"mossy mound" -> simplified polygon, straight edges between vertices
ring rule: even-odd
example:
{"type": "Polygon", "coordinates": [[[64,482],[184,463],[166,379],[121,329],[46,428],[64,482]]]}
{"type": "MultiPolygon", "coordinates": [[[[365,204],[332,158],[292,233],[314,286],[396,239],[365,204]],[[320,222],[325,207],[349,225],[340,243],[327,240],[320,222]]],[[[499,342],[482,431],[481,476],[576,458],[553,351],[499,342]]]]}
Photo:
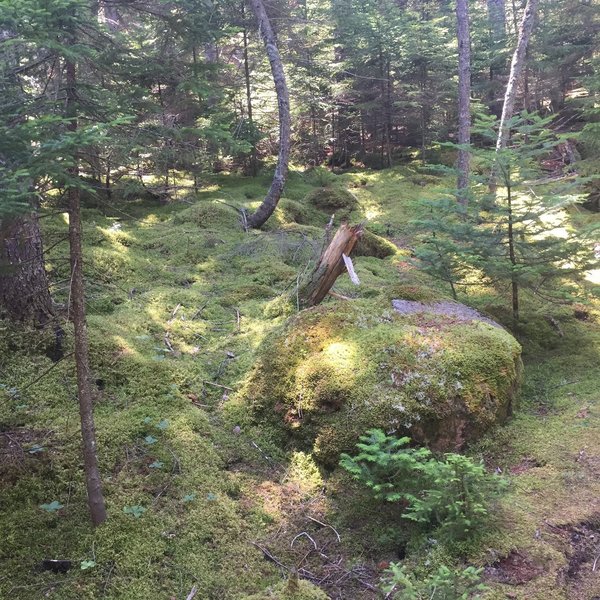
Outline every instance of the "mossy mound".
{"type": "Polygon", "coordinates": [[[402,315],[377,299],[330,304],[304,311],[290,319],[264,343],[256,364],[237,400],[251,406],[258,420],[270,422],[287,433],[293,444],[315,452],[315,456],[324,464],[335,465],[341,452],[352,451],[359,436],[372,426],[396,431],[439,450],[456,450],[508,415],[520,382],[522,368],[519,344],[506,330],[474,318],[459,318],[425,310],[402,315]]]}
{"type": "Polygon", "coordinates": [[[307,581],[303,580],[298,580],[295,585],[290,585],[290,582],[283,582],[269,588],[261,593],[249,596],[245,596],[242,600],[328,600],[329,596],[318,587],[307,581]]]}
{"type": "Polygon", "coordinates": [[[335,187],[322,187],[312,191],[305,197],[305,202],[319,209],[330,213],[334,212],[347,214],[358,207],[358,199],[350,192],[344,189],[335,187]]]}
{"type": "Polygon", "coordinates": [[[175,224],[188,223],[193,223],[202,228],[207,229],[211,229],[241,227],[240,215],[234,208],[216,200],[211,201],[200,202],[178,213],[174,219],[175,224]]]}
{"type": "Polygon", "coordinates": [[[397,249],[396,246],[384,238],[365,229],[362,236],[356,246],[353,253],[356,256],[368,256],[382,259],[393,255],[397,253],[397,249]]]}
{"type": "Polygon", "coordinates": [[[282,198],[278,204],[277,210],[281,211],[283,224],[284,223],[310,224],[310,216],[307,207],[300,202],[286,198],[282,198]]]}

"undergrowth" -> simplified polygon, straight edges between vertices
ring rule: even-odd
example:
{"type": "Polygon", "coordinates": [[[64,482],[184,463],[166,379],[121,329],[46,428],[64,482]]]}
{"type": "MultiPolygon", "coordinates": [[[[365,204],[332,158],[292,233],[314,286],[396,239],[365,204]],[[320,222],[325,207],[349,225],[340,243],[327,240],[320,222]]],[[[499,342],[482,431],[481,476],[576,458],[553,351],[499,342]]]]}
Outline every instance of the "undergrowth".
{"type": "MultiPolygon", "coordinates": [[[[57,313],[64,336],[62,361],[53,362],[54,332],[27,331],[0,323],[0,597],[24,600],[35,598],[140,600],[144,598],[185,598],[195,585],[204,598],[233,599],[280,588],[281,570],[265,551],[289,569],[300,565],[326,575],[337,560],[338,570],[322,586],[351,598],[374,598],[383,571],[400,560],[416,573],[424,561],[462,571],[467,565],[441,545],[412,545],[395,506],[379,507],[341,469],[324,475],[308,454],[283,452],[277,432],[253,425],[242,409],[226,415],[222,408],[253,366],[256,348],[296,309],[293,300],[299,274],[305,272],[322,246],[323,228],[330,215],[302,202],[309,192],[324,185],[348,188],[357,199],[351,220],[367,219],[369,231],[393,241],[397,252],[355,258],[360,288],[341,277],[335,291],[352,298],[431,300],[446,294],[411,265],[412,240],[404,225],[418,213],[418,199],[447,187],[447,181],[403,167],[379,172],[366,171],[341,175],[293,173],[279,209],[265,231],[244,233],[239,223],[238,208],[257,206],[268,186],[268,176],[252,179],[223,174],[206,177],[199,192],[165,206],[135,198],[112,204],[97,200],[84,209],[87,302],[100,464],[109,514],[109,521],[94,531],[88,522],[81,456],[71,329],[64,310],[57,313]],[[47,558],[71,561],[66,573],[47,570],[47,558]],[[319,555],[305,532],[328,558],[319,555]]],[[[564,309],[555,312],[562,334],[533,302],[519,336],[528,357],[528,373],[521,408],[509,425],[495,430],[469,452],[515,479],[498,512],[499,528],[463,551],[476,567],[490,565],[519,547],[545,568],[544,574],[518,589],[519,598],[564,598],[570,582],[556,591],[556,575],[568,562],[561,540],[544,524],[582,521],[598,495],[599,415],[597,391],[599,334],[593,307],[582,322],[564,309]],[[535,466],[518,472],[524,460],[535,466]]],[[[65,216],[49,206],[43,222],[53,296],[63,305],[68,301],[69,275],[65,216]]],[[[467,300],[502,321],[499,295],[507,290],[472,289],[467,300]]],[[[490,598],[501,597],[506,585],[491,582],[490,598]]]]}

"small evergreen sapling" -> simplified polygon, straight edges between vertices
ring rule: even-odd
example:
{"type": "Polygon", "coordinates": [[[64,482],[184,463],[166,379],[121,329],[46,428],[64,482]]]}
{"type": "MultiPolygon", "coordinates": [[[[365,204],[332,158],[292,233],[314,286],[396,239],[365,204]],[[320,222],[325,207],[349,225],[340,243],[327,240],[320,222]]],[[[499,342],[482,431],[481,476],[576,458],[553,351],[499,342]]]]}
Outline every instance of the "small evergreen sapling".
{"type": "Polygon", "coordinates": [[[374,429],[367,432],[357,446],[361,452],[356,456],[342,455],[340,465],[373,491],[376,498],[392,502],[402,502],[405,507],[402,517],[420,524],[428,531],[434,531],[439,540],[451,542],[470,538],[487,522],[489,502],[506,486],[504,480],[497,476],[487,474],[484,466],[463,455],[452,453],[445,454],[443,459],[438,459],[426,448],[407,448],[410,437],[397,438],[387,435],[381,430],[374,429]]]}
{"type": "Polygon", "coordinates": [[[585,275],[597,262],[593,253],[593,245],[586,231],[574,229],[569,220],[569,209],[582,200],[581,187],[583,180],[572,174],[544,177],[542,171],[543,161],[549,157],[561,140],[550,128],[551,119],[524,112],[511,119],[512,139],[507,148],[496,151],[491,145],[495,135],[495,121],[489,117],[479,117],[474,130],[481,147],[471,147],[480,176],[474,176],[469,205],[465,208],[448,198],[427,202],[428,213],[415,223],[422,241],[415,253],[423,269],[450,285],[455,298],[460,287],[484,282],[499,288],[509,284],[513,321],[519,322],[521,291],[525,288],[546,302],[567,302],[576,299],[585,275]],[[493,193],[488,190],[489,175],[494,170],[498,185],[493,193]]]}

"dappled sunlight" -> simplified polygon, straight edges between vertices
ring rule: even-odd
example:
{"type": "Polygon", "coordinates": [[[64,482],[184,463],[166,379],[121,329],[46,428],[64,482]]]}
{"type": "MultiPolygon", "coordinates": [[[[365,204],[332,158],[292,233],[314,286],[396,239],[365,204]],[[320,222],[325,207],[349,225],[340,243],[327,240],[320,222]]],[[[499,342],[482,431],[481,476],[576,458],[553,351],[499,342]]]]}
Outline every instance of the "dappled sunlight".
{"type": "Polygon", "coordinates": [[[324,348],[322,353],[327,364],[337,369],[347,371],[351,371],[354,365],[354,362],[356,358],[356,350],[355,345],[348,342],[334,342],[329,344],[324,348]]]}

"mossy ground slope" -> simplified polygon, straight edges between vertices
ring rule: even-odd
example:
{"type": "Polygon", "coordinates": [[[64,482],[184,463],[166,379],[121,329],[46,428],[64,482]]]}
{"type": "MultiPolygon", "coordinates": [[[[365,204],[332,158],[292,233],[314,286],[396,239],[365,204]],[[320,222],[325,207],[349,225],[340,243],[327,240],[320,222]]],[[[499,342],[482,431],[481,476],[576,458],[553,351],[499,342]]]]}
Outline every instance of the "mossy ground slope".
{"type": "MultiPolygon", "coordinates": [[[[96,598],[127,600],[185,598],[194,585],[201,591],[197,597],[235,599],[276,590],[285,570],[264,556],[272,555],[286,567],[300,567],[300,577],[313,578],[333,597],[375,599],[380,560],[397,559],[403,533],[393,509],[374,505],[339,471],[326,481],[308,452],[285,453],[277,430],[253,425],[244,409],[224,410],[255,363],[256,350],[295,310],[293,298],[297,279],[320,249],[329,213],[303,201],[311,191],[338,186],[351,191],[357,202],[349,216],[353,220],[368,219],[371,232],[392,240],[399,251],[369,251],[355,259],[360,288],[341,278],[335,289],[358,302],[390,302],[392,298],[429,300],[447,293],[416,271],[409,261],[411,240],[405,224],[419,211],[417,199],[438,194],[444,182],[406,167],[380,172],[350,173],[336,177],[322,171],[293,174],[279,209],[265,231],[243,233],[236,208],[257,205],[269,183],[266,176],[254,180],[225,175],[209,176],[198,194],[164,207],[141,201],[102,203],[84,210],[89,324],[93,373],[97,390],[96,415],[100,459],[110,520],[94,532],[88,523],[82,474],[74,370],[70,357],[56,364],[46,355],[54,340],[52,332],[17,331],[3,324],[0,339],[0,597],[14,600],[96,598]],[[42,559],[70,559],[74,567],[63,575],[39,569],[42,559]],[[40,508],[55,501],[63,506],[53,511],[40,508]],[[93,561],[92,567],[81,569],[81,561],[93,561]]],[[[520,588],[505,588],[523,598],[564,598],[574,584],[568,577],[557,588],[556,575],[568,565],[569,541],[544,523],[558,527],[583,521],[598,509],[598,462],[600,458],[598,315],[591,310],[585,322],[560,314],[565,338],[549,327],[539,345],[520,338],[525,348],[536,349],[529,359],[523,407],[510,424],[488,436],[475,450],[492,466],[513,474],[514,485],[500,517],[501,526],[484,548],[473,549],[473,562],[490,565],[517,547],[545,570],[520,588]]],[[[66,303],[69,285],[65,217],[53,212],[43,219],[54,297],[66,303]]],[[[72,352],[72,336],[64,313],[59,320],[65,332],[64,353],[72,352]]],[[[488,295],[472,300],[486,306],[488,295]]]]}

